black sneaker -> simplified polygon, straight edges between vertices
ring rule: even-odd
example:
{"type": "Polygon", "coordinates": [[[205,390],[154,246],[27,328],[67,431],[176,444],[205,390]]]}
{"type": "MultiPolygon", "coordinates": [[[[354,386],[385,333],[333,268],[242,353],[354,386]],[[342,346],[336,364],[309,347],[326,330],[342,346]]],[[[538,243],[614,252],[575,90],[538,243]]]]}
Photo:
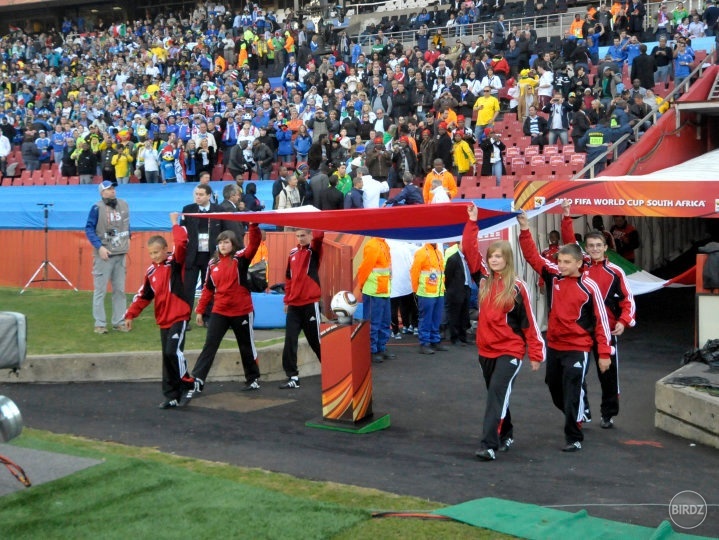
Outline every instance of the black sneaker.
{"type": "Polygon", "coordinates": [[[513,444],[514,442],[513,438],[509,437],[505,438],[500,441],[500,445],[498,450],[501,452],[507,452],[513,444]]]}
{"type": "Polygon", "coordinates": [[[385,360],[397,359],[396,358],[396,354],[387,351],[383,351],[381,354],[382,358],[385,360]]]}
{"type": "Polygon", "coordinates": [[[576,441],[572,443],[569,443],[565,446],[562,449],[563,452],[577,452],[581,450],[582,446],[581,442],[577,441],[576,441]]]}
{"type": "Polygon", "coordinates": [[[260,389],[261,387],[258,379],[256,379],[245,384],[241,391],[255,391],[260,389]]]}
{"type": "Polygon", "coordinates": [[[174,399],[169,399],[167,400],[162,402],[158,407],[161,409],[167,409],[176,408],[180,405],[179,404],[178,400],[174,399]]]}
{"type": "Polygon", "coordinates": [[[296,389],[300,388],[300,382],[298,377],[294,376],[289,378],[288,379],[285,383],[284,383],[279,386],[280,389],[296,389]]]}
{"type": "Polygon", "coordinates": [[[196,379],[193,386],[186,391],[182,396],[179,401],[178,407],[186,407],[194,397],[198,394],[202,392],[204,385],[201,381],[196,379]]]}
{"type": "Polygon", "coordinates": [[[375,353],[373,354],[372,355],[372,362],[375,363],[380,364],[378,363],[383,363],[384,361],[382,353],[375,353]]]}
{"type": "Polygon", "coordinates": [[[611,417],[602,417],[600,424],[600,427],[604,429],[609,429],[613,428],[613,418],[611,417]]]}
{"type": "Polygon", "coordinates": [[[434,343],[429,346],[435,351],[440,351],[444,352],[449,350],[449,348],[445,346],[440,343],[434,343]]]}
{"type": "Polygon", "coordinates": [[[491,461],[496,459],[496,455],[494,449],[483,449],[476,452],[476,457],[483,461],[491,461]]]}
{"type": "Polygon", "coordinates": [[[420,345],[419,353],[422,354],[431,355],[435,354],[435,350],[429,346],[426,346],[422,345],[421,347],[420,345]]]}

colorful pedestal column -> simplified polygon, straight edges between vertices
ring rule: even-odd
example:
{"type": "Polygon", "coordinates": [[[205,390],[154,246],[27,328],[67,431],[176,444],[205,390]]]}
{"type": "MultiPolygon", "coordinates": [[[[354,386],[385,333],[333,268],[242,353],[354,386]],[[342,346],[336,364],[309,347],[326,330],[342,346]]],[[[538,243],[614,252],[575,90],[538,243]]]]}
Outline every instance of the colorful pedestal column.
{"type": "Polygon", "coordinates": [[[389,414],[375,414],[372,407],[372,379],[369,334],[370,325],[368,321],[357,321],[351,324],[322,323],[320,327],[321,334],[322,368],[321,380],[322,386],[322,419],[308,421],[305,426],[356,433],[367,433],[385,429],[391,424],[389,414]]]}

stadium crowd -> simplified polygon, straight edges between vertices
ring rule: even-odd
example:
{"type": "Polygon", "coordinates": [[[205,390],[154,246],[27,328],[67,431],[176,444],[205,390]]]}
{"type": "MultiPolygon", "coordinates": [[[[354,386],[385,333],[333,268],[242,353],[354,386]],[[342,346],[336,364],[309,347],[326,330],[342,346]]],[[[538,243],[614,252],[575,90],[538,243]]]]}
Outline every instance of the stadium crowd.
{"type": "MultiPolygon", "coordinates": [[[[230,171],[233,178],[251,171],[255,178],[276,180],[277,161],[294,168],[305,161],[309,168],[305,181],[319,174],[338,177],[337,187],[348,197],[356,170],[393,187],[402,187],[405,179],[451,174],[459,184],[463,175],[477,174],[473,151],[486,139],[502,137],[493,127],[500,114],[516,114],[532,144],[572,143],[592,156],[654,109],[660,113],[670,106],[653,91],[688,77],[696,55],[690,44],[698,26],[683,28],[681,6],[658,27],[659,44],[650,52],[640,41],[645,31],[641,0],[590,7],[572,24],[556,49],[540,49],[534,27],[506,27],[500,5],[494,6],[492,31],[466,41],[461,25],[479,19],[482,8],[471,2],[458,2],[417,15],[416,45],[408,49],[378,28],[375,36],[350,36],[343,30],[289,14],[280,24],[274,14],[253,3],[235,10],[227,4],[200,1],[190,13],[168,12],[132,21],[110,23],[66,18],[60,29],[31,34],[16,27],[0,41],[1,117],[0,157],[5,175],[12,144],[20,146],[24,167],[31,171],[55,162],[63,176],[78,176],[83,184],[101,178],[124,184],[133,176],[146,183],[196,181],[202,172],[230,171]],[[605,58],[598,58],[598,44],[612,43],[605,58]],[[622,84],[622,71],[629,73],[632,86],[622,84]]],[[[717,7],[711,3],[703,15],[696,13],[704,34],[717,34],[717,7]]],[[[482,174],[493,175],[502,150],[495,146],[485,153],[492,162],[482,174]]]]}

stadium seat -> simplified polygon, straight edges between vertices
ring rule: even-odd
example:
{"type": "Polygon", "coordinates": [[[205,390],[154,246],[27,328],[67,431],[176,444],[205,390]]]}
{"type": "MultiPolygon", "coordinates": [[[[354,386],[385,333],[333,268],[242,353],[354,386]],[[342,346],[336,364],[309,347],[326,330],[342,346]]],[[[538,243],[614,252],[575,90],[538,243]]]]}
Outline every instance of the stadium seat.
{"type": "Polygon", "coordinates": [[[530,145],[526,147],[525,146],[524,153],[525,158],[538,155],[539,153],[539,147],[535,145],[530,145]]]}
{"type": "Polygon", "coordinates": [[[564,167],[565,165],[565,158],[564,156],[560,154],[555,154],[557,155],[551,155],[549,161],[549,165],[551,166],[560,167],[564,167]]]}
{"type": "Polygon", "coordinates": [[[508,158],[512,158],[521,156],[521,150],[517,147],[508,147],[506,151],[506,157],[508,158]]]}
{"type": "Polygon", "coordinates": [[[211,180],[220,180],[222,177],[224,170],[223,166],[220,164],[214,166],[211,175],[211,180]]]}
{"type": "Polygon", "coordinates": [[[489,199],[494,199],[507,198],[505,189],[501,186],[490,186],[483,189],[483,194],[482,198],[489,199]]]}
{"type": "Polygon", "coordinates": [[[463,176],[461,182],[461,187],[477,187],[481,185],[480,176],[463,176]]]}
{"type": "Polygon", "coordinates": [[[68,177],[67,180],[68,185],[79,185],[79,176],[70,176],[72,177],[68,177]]]}
{"type": "Polygon", "coordinates": [[[8,187],[12,186],[12,178],[6,177],[5,176],[2,180],[2,181],[0,184],[3,187],[8,187]]]}
{"type": "Polygon", "coordinates": [[[68,185],[68,178],[60,175],[58,174],[55,178],[55,185],[68,185]]]}
{"type": "Polygon", "coordinates": [[[16,185],[21,185],[27,186],[32,185],[32,172],[27,170],[23,170],[20,176],[20,180],[19,184],[16,183],[16,185]]]}
{"type": "Polygon", "coordinates": [[[543,150],[543,154],[547,156],[559,153],[559,149],[557,145],[546,145],[543,150]]]}
{"type": "Polygon", "coordinates": [[[545,157],[542,155],[532,155],[530,159],[529,163],[531,167],[541,166],[545,164],[545,157]]]}
{"type": "Polygon", "coordinates": [[[483,195],[483,188],[475,186],[469,186],[465,187],[463,185],[460,189],[461,198],[466,199],[480,199],[484,198],[483,195]]]}
{"type": "Polygon", "coordinates": [[[562,153],[566,155],[570,155],[574,153],[575,149],[574,145],[568,144],[569,145],[564,145],[562,148],[562,153]]]}
{"type": "Polygon", "coordinates": [[[586,155],[582,153],[575,153],[570,156],[569,164],[572,165],[579,165],[584,166],[586,159],[586,155]]]}

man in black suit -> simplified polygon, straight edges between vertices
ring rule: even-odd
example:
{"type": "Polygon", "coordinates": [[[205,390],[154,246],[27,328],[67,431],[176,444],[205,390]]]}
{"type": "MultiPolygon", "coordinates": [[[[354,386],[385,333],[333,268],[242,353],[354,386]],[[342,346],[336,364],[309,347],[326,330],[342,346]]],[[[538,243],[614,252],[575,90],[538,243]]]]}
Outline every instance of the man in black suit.
{"type": "MultiPolygon", "coordinates": [[[[239,183],[234,185],[228,184],[223,189],[223,196],[224,200],[220,204],[221,211],[227,213],[244,212],[244,204],[241,200],[242,192],[239,183]]],[[[242,221],[224,220],[224,230],[230,230],[234,232],[241,250],[244,246],[245,225],[242,221]]]]}
{"type": "Polygon", "coordinates": [[[454,345],[463,346],[468,342],[467,329],[469,325],[469,308],[471,276],[462,249],[461,241],[456,250],[450,247],[447,252],[452,254],[446,259],[445,272],[445,308],[447,316],[447,323],[450,340],[454,345]]]}
{"type": "MultiPolygon", "coordinates": [[[[186,299],[192,311],[194,307],[195,294],[198,276],[200,276],[204,284],[208,263],[215,250],[217,237],[224,227],[224,221],[187,216],[183,216],[180,224],[187,229],[188,241],[185,263],[184,283],[186,299]]],[[[194,203],[185,206],[182,210],[182,214],[195,213],[213,213],[222,212],[220,206],[211,202],[212,188],[207,184],[198,184],[193,191],[194,203]]]]}

